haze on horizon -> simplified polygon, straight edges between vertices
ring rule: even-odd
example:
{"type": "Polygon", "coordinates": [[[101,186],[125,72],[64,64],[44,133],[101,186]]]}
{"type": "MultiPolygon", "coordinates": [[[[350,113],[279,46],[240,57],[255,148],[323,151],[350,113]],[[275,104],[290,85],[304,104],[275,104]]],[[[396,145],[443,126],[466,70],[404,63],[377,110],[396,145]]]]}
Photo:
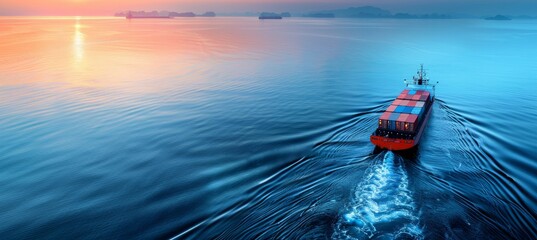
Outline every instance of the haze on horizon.
{"type": "Polygon", "coordinates": [[[478,0],[474,1],[458,0],[409,0],[405,1],[395,0],[294,0],[184,0],[67,0],[3,0],[0,4],[0,15],[47,15],[84,16],[89,15],[108,16],[118,11],[131,10],[159,10],[182,11],[193,11],[197,12],[212,11],[219,13],[274,11],[305,12],[363,6],[369,5],[382,8],[393,13],[401,12],[418,14],[425,13],[484,15],[506,14],[511,15],[529,15],[533,16],[537,14],[537,0],[478,0]]]}

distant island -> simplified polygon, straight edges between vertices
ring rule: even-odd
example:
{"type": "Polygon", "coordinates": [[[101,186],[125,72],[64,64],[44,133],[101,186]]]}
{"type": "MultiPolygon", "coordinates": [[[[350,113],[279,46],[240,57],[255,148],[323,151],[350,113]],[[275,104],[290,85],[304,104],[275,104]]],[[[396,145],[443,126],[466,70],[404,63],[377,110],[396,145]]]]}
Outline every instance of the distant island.
{"type": "Polygon", "coordinates": [[[488,17],[484,19],[486,20],[510,20],[512,19],[508,17],[503,15],[497,15],[493,17],[488,17]]]}
{"type": "MultiPolygon", "coordinates": [[[[419,14],[402,12],[392,13],[389,11],[378,7],[370,6],[362,6],[358,7],[353,7],[338,9],[314,11],[310,12],[293,12],[293,16],[312,18],[377,18],[400,19],[454,19],[458,18],[471,19],[501,20],[522,19],[537,19],[537,16],[520,15],[516,16],[511,16],[499,15],[492,17],[488,17],[465,14],[453,14],[453,15],[438,13],[423,13],[419,14]]],[[[114,16],[121,17],[125,17],[130,12],[133,18],[151,18],[196,17],[213,17],[217,16],[216,12],[207,12],[203,14],[196,14],[192,12],[155,11],[146,12],[144,11],[124,11],[114,14],[114,16]]],[[[260,19],[280,19],[292,16],[290,12],[275,13],[267,11],[263,12],[257,12],[251,11],[249,12],[219,12],[218,16],[232,16],[257,17],[260,19]]]]}
{"type": "Polygon", "coordinates": [[[386,10],[380,8],[369,6],[362,7],[353,7],[345,9],[340,9],[320,11],[307,14],[303,16],[310,17],[320,17],[325,18],[329,17],[348,18],[383,18],[391,16],[390,12],[386,10]]]}
{"type": "Polygon", "coordinates": [[[216,17],[216,13],[214,12],[207,12],[205,13],[200,15],[196,15],[196,16],[201,17],[216,17]]]}
{"type": "Polygon", "coordinates": [[[285,12],[280,14],[271,12],[262,12],[259,16],[258,18],[261,19],[282,19],[284,17],[291,17],[291,14],[289,12],[285,12]]]}
{"type": "Polygon", "coordinates": [[[119,12],[114,14],[114,16],[118,17],[135,18],[163,18],[186,17],[215,17],[217,13],[213,12],[207,12],[203,14],[197,15],[195,13],[191,12],[186,12],[178,13],[180,12],[158,11],[153,11],[149,12],[141,11],[125,11],[123,12],[119,12]]]}
{"type": "Polygon", "coordinates": [[[399,13],[393,14],[389,11],[377,7],[369,6],[365,6],[363,7],[354,7],[343,9],[327,10],[303,14],[303,17],[320,18],[387,18],[410,19],[449,19],[453,17],[445,14],[419,14],[399,13]]]}

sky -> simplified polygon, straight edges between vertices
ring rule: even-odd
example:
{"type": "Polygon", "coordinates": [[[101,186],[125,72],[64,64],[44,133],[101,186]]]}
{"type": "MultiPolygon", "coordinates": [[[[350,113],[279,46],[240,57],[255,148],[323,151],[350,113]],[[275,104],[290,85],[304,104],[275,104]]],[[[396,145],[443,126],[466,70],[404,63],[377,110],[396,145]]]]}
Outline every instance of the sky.
{"type": "Polygon", "coordinates": [[[107,16],[119,11],[130,10],[166,10],[183,12],[190,11],[199,12],[212,11],[224,13],[237,12],[280,11],[305,12],[370,5],[383,8],[393,13],[401,12],[414,13],[435,13],[458,14],[485,15],[505,14],[509,15],[537,15],[537,0],[0,0],[0,15],[66,15],[70,16],[99,15],[107,16]]]}

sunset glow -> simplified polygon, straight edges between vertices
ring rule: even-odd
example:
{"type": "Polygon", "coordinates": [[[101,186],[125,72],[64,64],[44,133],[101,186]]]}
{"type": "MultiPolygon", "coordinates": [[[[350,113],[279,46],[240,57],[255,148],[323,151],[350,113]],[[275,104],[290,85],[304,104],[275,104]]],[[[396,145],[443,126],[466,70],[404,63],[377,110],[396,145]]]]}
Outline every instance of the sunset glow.
{"type": "Polygon", "coordinates": [[[0,193],[0,239],[168,239],[173,240],[230,239],[537,239],[537,196],[535,124],[537,120],[537,46],[537,0],[143,0],[0,0],[0,193]]]}
{"type": "Polygon", "coordinates": [[[68,15],[72,16],[79,15],[108,15],[116,11],[132,8],[144,8],[156,5],[169,3],[171,1],[157,1],[135,0],[131,1],[125,0],[110,1],[100,0],[56,0],[34,1],[23,1],[7,0],[0,3],[4,12],[3,14],[10,15],[68,15]]]}
{"type": "Polygon", "coordinates": [[[487,0],[465,1],[461,0],[447,1],[435,1],[411,0],[403,2],[392,0],[335,0],[331,1],[311,0],[203,0],[196,1],[192,0],[117,0],[113,1],[101,0],[30,0],[26,1],[14,0],[2,0],[0,4],[0,15],[14,15],[79,16],[95,15],[102,16],[109,16],[117,11],[134,10],[162,10],[203,12],[208,11],[224,12],[259,11],[284,11],[299,12],[346,7],[370,5],[385,8],[391,11],[411,12],[418,13],[422,12],[453,13],[494,13],[503,12],[513,14],[531,14],[537,11],[537,5],[534,0],[521,0],[513,1],[506,5],[504,0],[487,0]]]}

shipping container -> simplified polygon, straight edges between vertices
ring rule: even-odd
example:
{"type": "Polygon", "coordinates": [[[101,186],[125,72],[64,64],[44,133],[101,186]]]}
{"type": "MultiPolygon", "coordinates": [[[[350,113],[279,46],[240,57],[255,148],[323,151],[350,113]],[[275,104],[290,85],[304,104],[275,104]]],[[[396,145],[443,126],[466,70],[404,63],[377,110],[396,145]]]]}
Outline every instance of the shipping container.
{"type": "Polygon", "coordinates": [[[388,128],[387,123],[391,114],[391,112],[384,112],[379,119],[379,128],[386,129],[388,128]]]}
{"type": "Polygon", "coordinates": [[[391,112],[387,112],[387,111],[383,113],[379,119],[384,120],[389,120],[389,118],[392,113],[391,112]]]}
{"type": "Polygon", "coordinates": [[[412,111],[414,107],[406,106],[403,111],[403,113],[405,113],[410,114],[412,111]]]}
{"type": "Polygon", "coordinates": [[[411,95],[409,94],[405,96],[406,97],[402,99],[406,100],[412,100],[412,97],[415,95],[411,95]]]}
{"type": "Polygon", "coordinates": [[[391,104],[394,105],[401,105],[401,101],[403,100],[397,99],[391,104]]]}
{"type": "Polygon", "coordinates": [[[401,100],[400,105],[401,106],[407,106],[409,102],[409,100],[401,100]]]}
{"type": "Polygon", "coordinates": [[[407,93],[410,95],[412,95],[416,94],[416,90],[411,90],[407,93]]]}
{"type": "Polygon", "coordinates": [[[396,122],[396,130],[403,131],[404,131],[404,128],[407,117],[408,119],[409,114],[400,114],[400,115],[396,122]]]}
{"type": "Polygon", "coordinates": [[[424,92],[420,95],[423,95],[430,96],[430,92],[426,91],[422,91],[424,92]]]}
{"type": "Polygon", "coordinates": [[[402,131],[402,129],[404,125],[404,123],[399,121],[397,121],[395,122],[396,126],[395,130],[402,131]]]}
{"type": "Polygon", "coordinates": [[[411,112],[411,114],[413,114],[418,115],[418,116],[422,114],[423,110],[423,108],[419,107],[414,107],[411,112]]]}
{"type": "Polygon", "coordinates": [[[418,101],[409,101],[409,103],[405,106],[415,107],[417,102],[418,101]]]}
{"type": "Polygon", "coordinates": [[[418,124],[418,116],[413,114],[411,114],[407,117],[405,125],[405,131],[411,131],[409,132],[415,131],[418,124]]]}
{"type": "Polygon", "coordinates": [[[405,108],[405,106],[397,106],[394,112],[397,113],[403,113],[405,108]]]}
{"type": "Polygon", "coordinates": [[[412,98],[412,100],[417,100],[415,101],[420,100],[421,96],[422,95],[413,95],[412,98]]]}
{"type": "Polygon", "coordinates": [[[424,107],[425,102],[421,101],[417,101],[415,105],[415,107],[424,107]]]}
{"type": "Polygon", "coordinates": [[[392,130],[396,130],[396,124],[395,126],[396,121],[399,117],[400,114],[398,113],[392,113],[389,118],[388,125],[388,129],[392,130]]]}
{"type": "Polygon", "coordinates": [[[401,113],[391,113],[389,117],[390,122],[391,121],[395,121],[399,118],[400,114],[401,113]]]}
{"type": "Polygon", "coordinates": [[[406,121],[407,117],[411,114],[400,114],[397,120],[398,121],[402,122],[406,121]]]}
{"type": "Polygon", "coordinates": [[[395,105],[390,105],[387,109],[386,111],[389,112],[394,112],[397,106],[395,105]]]}
{"type": "Polygon", "coordinates": [[[403,99],[407,98],[407,95],[409,94],[403,93],[401,94],[396,98],[399,99],[403,99]]]}
{"type": "Polygon", "coordinates": [[[405,94],[406,94],[410,91],[406,89],[401,92],[405,94]]]}
{"type": "Polygon", "coordinates": [[[424,101],[428,100],[429,96],[423,95],[421,95],[419,100],[424,101]]]}

